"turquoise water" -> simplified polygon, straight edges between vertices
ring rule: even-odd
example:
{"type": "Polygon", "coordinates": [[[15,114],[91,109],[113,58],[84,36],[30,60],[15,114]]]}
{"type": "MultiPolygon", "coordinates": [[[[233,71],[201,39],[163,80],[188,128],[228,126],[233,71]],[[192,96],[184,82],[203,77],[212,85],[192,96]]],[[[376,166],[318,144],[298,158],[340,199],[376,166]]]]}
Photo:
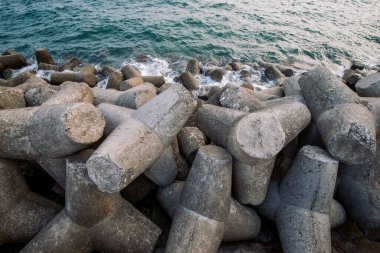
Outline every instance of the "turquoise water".
{"type": "Polygon", "coordinates": [[[126,0],[107,1],[103,0],[0,0],[0,49],[13,48],[31,58],[36,47],[47,47],[56,58],[63,59],[74,55],[87,62],[116,65],[141,53],[146,53],[173,62],[190,57],[199,57],[208,61],[222,61],[233,57],[249,61],[264,60],[275,62],[298,60],[313,60],[330,62],[336,64],[344,64],[353,59],[372,64],[380,64],[380,0],[312,1],[281,0],[272,2],[240,0],[229,1],[211,0],[152,0],[148,1],[126,0]]]}

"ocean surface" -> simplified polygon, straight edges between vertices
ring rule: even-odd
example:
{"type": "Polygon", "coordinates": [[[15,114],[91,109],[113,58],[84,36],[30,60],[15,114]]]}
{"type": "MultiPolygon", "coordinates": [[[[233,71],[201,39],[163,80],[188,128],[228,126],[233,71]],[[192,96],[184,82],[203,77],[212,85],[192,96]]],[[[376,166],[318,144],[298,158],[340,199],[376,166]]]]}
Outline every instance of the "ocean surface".
{"type": "Polygon", "coordinates": [[[188,58],[198,57],[204,62],[226,62],[234,58],[249,62],[253,62],[261,60],[280,63],[307,62],[322,62],[335,66],[348,66],[352,60],[358,60],[370,65],[380,65],[380,0],[327,0],[323,1],[295,0],[262,1],[252,0],[152,0],[148,1],[134,0],[0,0],[0,50],[11,48],[23,53],[31,60],[34,56],[34,48],[47,47],[55,58],[61,61],[73,56],[90,63],[119,67],[124,63],[131,61],[139,54],[150,54],[153,63],[143,68],[160,68],[159,72],[169,72],[175,69],[182,69],[188,58]]]}

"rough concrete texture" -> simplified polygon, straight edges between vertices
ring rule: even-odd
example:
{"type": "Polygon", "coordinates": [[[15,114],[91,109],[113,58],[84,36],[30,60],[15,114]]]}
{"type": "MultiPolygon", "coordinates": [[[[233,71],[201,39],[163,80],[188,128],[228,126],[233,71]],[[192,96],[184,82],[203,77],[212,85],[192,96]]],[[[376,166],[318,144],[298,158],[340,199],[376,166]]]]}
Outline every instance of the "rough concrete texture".
{"type": "Polygon", "coordinates": [[[10,68],[11,69],[18,69],[22,67],[26,66],[26,60],[24,56],[20,54],[13,54],[9,55],[4,55],[0,56],[0,62],[2,65],[4,69],[10,68]]]}
{"type": "Polygon", "coordinates": [[[74,103],[76,104],[44,106],[7,110],[0,110],[0,148],[0,156],[5,158],[26,159],[35,159],[40,156],[44,156],[52,158],[57,158],[67,156],[85,148],[96,141],[102,136],[105,123],[104,119],[99,110],[89,103],[74,103]]]}
{"type": "Polygon", "coordinates": [[[209,145],[200,148],[198,152],[183,189],[181,195],[178,207],[175,214],[166,247],[165,252],[210,252],[208,253],[216,252],[222,240],[224,232],[225,223],[228,217],[230,209],[231,193],[232,161],[231,155],[225,150],[216,146],[209,145]]]}
{"type": "MultiPolygon", "coordinates": [[[[225,228],[223,237],[223,241],[238,241],[254,239],[259,232],[261,224],[260,218],[257,214],[254,209],[247,206],[242,205],[238,202],[235,199],[231,198],[230,212],[225,224],[225,228]]],[[[172,184],[164,188],[159,189],[157,193],[157,198],[161,205],[165,210],[171,218],[173,218],[178,207],[182,190],[184,186],[185,182],[181,181],[177,181],[172,184]]]]}
{"type": "Polygon", "coordinates": [[[85,83],[79,83],[68,81],[66,81],[59,86],[60,90],[48,99],[42,104],[45,106],[50,106],[60,104],[67,104],[81,102],[93,103],[94,97],[91,88],[85,83]]]}
{"type": "Polygon", "coordinates": [[[285,79],[285,80],[282,84],[282,88],[285,95],[286,96],[301,95],[302,97],[302,92],[298,82],[299,78],[299,76],[295,76],[285,79]]]}
{"type": "Polygon", "coordinates": [[[125,65],[121,70],[122,74],[123,72],[124,80],[127,80],[134,77],[141,77],[141,74],[139,70],[133,66],[131,65],[125,65]]]}
{"type": "Polygon", "coordinates": [[[59,90],[59,87],[51,85],[44,79],[39,77],[31,77],[23,83],[15,87],[24,91],[24,93],[31,89],[43,87],[48,87],[57,90],[59,90]]]}
{"type": "Polygon", "coordinates": [[[107,89],[111,89],[120,90],[121,83],[124,81],[124,77],[121,71],[116,70],[111,73],[110,74],[107,83],[107,89]]]}
{"type": "Polygon", "coordinates": [[[157,92],[155,86],[150,83],[144,83],[142,84],[137,86],[126,91],[121,93],[118,97],[115,103],[117,105],[133,109],[137,109],[142,106],[156,96],[157,92]]]}
{"type": "Polygon", "coordinates": [[[179,180],[186,180],[188,174],[190,170],[190,166],[187,161],[183,158],[180,152],[180,151],[177,138],[174,138],[173,142],[171,144],[177,167],[177,174],[176,179],[179,180]]]}
{"type": "Polygon", "coordinates": [[[55,63],[49,52],[46,48],[38,48],[35,50],[35,54],[36,58],[38,64],[43,63],[48,64],[52,64],[54,65],[55,63]]]}
{"type": "Polygon", "coordinates": [[[260,213],[276,222],[282,246],[284,252],[331,252],[330,215],[338,167],[338,162],[332,158],[328,153],[318,147],[309,146],[305,146],[300,150],[291,167],[279,185],[275,183],[271,184],[266,199],[257,209],[260,213]]]}
{"type": "Polygon", "coordinates": [[[35,77],[35,74],[31,72],[27,71],[28,72],[24,72],[15,77],[7,79],[6,81],[1,83],[2,86],[13,87],[15,87],[24,83],[30,78],[35,77]]]}
{"type": "MultiPolygon", "coordinates": [[[[147,177],[159,186],[163,187],[173,182],[177,174],[177,167],[176,162],[171,145],[164,149],[160,156],[151,167],[143,172],[147,177]]],[[[115,129],[121,124],[131,118],[134,110],[106,103],[101,103],[98,107],[102,113],[106,121],[105,132],[104,136],[107,137],[115,129]]]]}
{"type": "Polygon", "coordinates": [[[273,80],[282,79],[286,77],[281,73],[282,72],[275,67],[277,66],[271,65],[267,68],[266,68],[264,72],[266,76],[267,76],[269,80],[273,80]]]}
{"type": "Polygon", "coordinates": [[[285,96],[284,92],[282,88],[278,86],[275,86],[270,88],[264,89],[262,90],[257,92],[257,93],[262,94],[266,94],[279,97],[283,97],[285,96]]]}
{"type": "Polygon", "coordinates": [[[74,71],[82,72],[83,73],[96,75],[97,73],[96,67],[94,65],[90,64],[84,64],[83,66],[74,68],[74,71]]]}
{"type": "Polygon", "coordinates": [[[38,65],[38,69],[41,70],[48,70],[57,71],[57,72],[62,70],[62,68],[60,66],[56,65],[43,63],[39,63],[38,65]]]}
{"type": "Polygon", "coordinates": [[[26,91],[24,95],[25,97],[25,102],[30,106],[39,106],[41,105],[47,100],[55,94],[58,92],[56,90],[49,87],[40,87],[38,88],[33,88],[26,91]]]}
{"type": "Polygon", "coordinates": [[[0,158],[0,220],[1,224],[0,229],[0,245],[4,243],[19,242],[26,242],[30,240],[57,214],[62,208],[61,206],[30,191],[20,169],[17,161],[0,158]]]}
{"type": "Polygon", "coordinates": [[[215,81],[217,82],[221,82],[223,78],[224,74],[224,70],[219,68],[217,68],[212,70],[211,70],[209,74],[210,78],[215,81]]]}
{"type": "Polygon", "coordinates": [[[220,97],[220,103],[223,107],[230,108],[243,111],[246,112],[253,112],[261,109],[264,107],[260,100],[256,98],[253,91],[242,87],[231,87],[224,90],[220,97]]]}
{"type": "Polygon", "coordinates": [[[92,88],[94,96],[94,104],[97,105],[101,103],[109,103],[129,108],[134,109],[141,107],[144,104],[149,101],[156,96],[156,88],[152,84],[148,83],[144,83],[131,89],[124,91],[119,91],[112,89],[106,89],[106,90],[99,88],[92,88]]]}
{"type": "Polygon", "coordinates": [[[207,139],[203,132],[198,129],[200,128],[194,127],[183,127],[177,136],[178,140],[179,146],[182,152],[187,160],[192,162],[194,159],[197,152],[199,148],[206,145],[207,139]]]}
{"type": "Polygon", "coordinates": [[[265,101],[274,99],[279,98],[279,96],[264,92],[260,91],[255,91],[257,92],[253,92],[253,94],[257,99],[261,101],[265,101]]]}
{"type": "Polygon", "coordinates": [[[171,143],[195,108],[195,102],[190,93],[183,87],[179,85],[173,86],[154,98],[134,112],[131,118],[117,127],[99,147],[88,162],[89,175],[102,191],[113,192],[119,191],[127,185],[152,165],[158,158],[164,149],[171,143]]]}
{"type": "Polygon", "coordinates": [[[148,83],[150,83],[154,85],[154,86],[158,88],[162,86],[165,82],[165,80],[164,76],[143,76],[141,77],[143,81],[143,82],[148,83]]]}
{"type": "Polygon", "coordinates": [[[233,191],[237,200],[243,204],[257,205],[263,202],[265,198],[272,173],[276,157],[274,157],[267,159],[258,159],[250,163],[244,163],[234,159],[233,180],[233,191]]]}
{"type": "Polygon", "coordinates": [[[380,97],[380,72],[377,72],[363,78],[356,83],[355,87],[357,92],[359,96],[366,97],[380,97]]]}
{"type": "Polygon", "coordinates": [[[186,89],[191,90],[195,90],[199,89],[199,85],[197,81],[194,77],[192,73],[188,72],[184,72],[184,73],[180,75],[180,80],[182,84],[186,89]]]}
{"type": "Polygon", "coordinates": [[[160,229],[133,207],[133,206],[123,199],[119,193],[110,194],[99,191],[96,185],[89,179],[85,163],[90,154],[85,151],[78,156],[67,161],[67,177],[66,188],[65,209],[58,214],[38,235],[31,240],[21,252],[63,252],[67,253],[72,252],[92,252],[94,249],[102,252],[150,252],[152,251],[160,233],[160,229]]]}
{"type": "Polygon", "coordinates": [[[109,76],[115,71],[117,70],[109,66],[106,66],[102,68],[100,72],[101,74],[105,76],[109,76]]]}
{"type": "Polygon", "coordinates": [[[98,82],[99,81],[97,77],[93,74],[89,74],[81,72],[53,72],[51,75],[50,79],[50,83],[53,85],[59,85],[66,81],[76,82],[80,83],[83,82],[87,83],[90,87],[94,87],[98,82]]]}
{"type": "Polygon", "coordinates": [[[186,69],[186,70],[184,71],[189,72],[194,75],[196,75],[200,74],[200,63],[198,59],[190,59],[187,64],[186,69]]]}
{"type": "Polygon", "coordinates": [[[9,109],[22,108],[26,106],[24,95],[24,93],[21,89],[15,88],[10,88],[8,89],[0,90],[0,110],[3,109],[9,109]]]}
{"type": "Polygon", "coordinates": [[[122,91],[130,89],[135,87],[139,85],[144,83],[144,80],[140,77],[133,77],[129,79],[124,81],[120,84],[120,90],[122,91]]]}
{"type": "Polygon", "coordinates": [[[345,85],[326,68],[322,67],[317,67],[300,76],[299,82],[303,95],[311,112],[314,121],[317,125],[323,141],[327,148],[334,158],[342,162],[351,164],[355,164],[367,162],[374,157],[376,150],[376,140],[375,125],[373,117],[369,111],[363,106],[359,104],[359,97],[350,88],[345,85]]]}

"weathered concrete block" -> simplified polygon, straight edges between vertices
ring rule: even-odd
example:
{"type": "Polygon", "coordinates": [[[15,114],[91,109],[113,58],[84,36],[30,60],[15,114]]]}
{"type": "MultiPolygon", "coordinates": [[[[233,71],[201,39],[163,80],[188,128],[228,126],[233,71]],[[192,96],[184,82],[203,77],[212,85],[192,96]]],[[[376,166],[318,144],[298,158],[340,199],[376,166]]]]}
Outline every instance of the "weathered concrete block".
{"type": "Polygon", "coordinates": [[[62,208],[61,206],[30,191],[16,161],[0,158],[0,220],[1,224],[0,229],[0,245],[4,243],[21,242],[26,242],[32,239],[62,208]]]}
{"type": "Polygon", "coordinates": [[[47,100],[55,94],[58,92],[56,90],[49,87],[40,87],[38,88],[33,88],[26,91],[24,95],[25,97],[25,102],[30,106],[39,106],[41,105],[47,100]]]}
{"type": "Polygon", "coordinates": [[[186,89],[191,90],[195,90],[199,89],[199,85],[197,81],[192,74],[193,73],[188,72],[184,72],[184,73],[180,75],[180,80],[182,84],[186,89]]]}
{"type": "Polygon", "coordinates": [[[272,65],[271,65],[267,68],[266,68],[264,72],[266,76],[267,76],[269,80],[274,80],[283,79],[285,78],[284,74],[282,74],[280,70],[278,70],[276,66],[272,65]]]}
{"type": "Polygon", "coordinates": [[[24,56],[20,54],[13,54],[9,55],[4,55],[0,56],[0,62],[2,65],[4,69],[10,68],[13,69],[18,69],[22,67],[26,66],[26,60],[24,56]]]}
{"type": "Polygon", "coordinates": [[[115,71],[117,70],[112,67],[108,66],[104,66],[101,70],[100,73],[105,76],[109,76],[115,71]]]}
{"type": "Polygon", "coordinates": [[[182,128],[178,135],[178,140],[179,146],[187,160],[191,161],[192,162],[199,148],[206,145],[207,138],[206,137],[197,127],[185,127],[183,128],[182,128]]]}
{"type": "Polygon", "coordinates": [[[212,80],[216,81],[217,82],[221,82],[223,78],[224,74],[224,71],[222,69],[218,68],[211,70],[208,74],[212,80]]]}
{"type": "Polygon", "coordinates": [[[327,152],[317,147],[308,146],[304,146],[300,151],[286,175],[278,186],[274,183],[272,183],[265,201],[256,208],[260,213],[276,222],[282,246],[284,252],[331,252],[330,213],[333,197],[338,167],[338,162],[332,158],[327,152]]]}
{"type": "Polygon", "coordinates": [[[40,156],[45,156],[53,158],[63,157],[74,153],[85,148],[96,141],[102,136],[105,123],[100,111],[95,107],[88,103],[66,104],[7,110],[0,110],[0,147],[0,156],[5,158],[26,159],[35,159],[40,156]]]}
{"type": "Polygon", "coordinates": [[[186,69],[186,70],[184,71],[189,72],[194,75],[196,75],[200,74],[200,63],[198,59],[190,59],[187,64],[186,69]]]}
{"type": "Polygon", "coordinates": [[[78,83],[67,81],[58,86],[61,89],[43,103],[44,106],[49,106],[61,104],[65,104],[81,102],[86,102],[92,104],[94,99],[94,97],[91,88],[85,83],[78,83]]]}
{"type": "Polygon", "coordinates": [[[190,166],[187,161],[183,158],[180,152],[180,151],[177,138],[174,138],[173,142],[171,144],[173,151],[173,152],[177,167],[177,174],[176,179],[179,180],[186,180],[187,177],[190,170],[190,166]]]}
{"type": "Polygon", "coordinates": [[[60,66],[51,64],[43,63],[39,63],[38,65],[38,69],[41,70],[49,70],[56,71],[58,72],[62,70],[62,68],[60,66]]]}
{"type": "Polygon", "coordinates": [[[24,95],[24,92],[20,89],[14,88],[10,88],[8,89],[0,90],[0,110],[3,109],[9,109],[22,108],[26,106],[24,95]]]}
{"type": "Polygon", "coordinates": [[[46,48],[39,48],[35,50],[35,54],[37,61],[38,64],[42,63],[54,65],[55,63],[49,52],[46,48]]]}
{"type": "Polygon", "coordinates": [[[195,102],[190,93],[183,87],[179,85],[173,86],[164,92],[157,96],[134,112],[131,118],[116,128],[100,146],[88,161],[88,165],[89,175],[102,191],[111,192],[116,192],[123,188],[152,165],[158,158],[165,147],[169,146],[175,137],[195,108],[195,102]]]}
{"type": "MultiPolygon", "coordinates": [[[[272,96],[280,97],[284,97],[284,92],[282,88],[278,86],[276,86],[266,89],[264,89],[260,91],[256,92],[256,94],[259,94],[260,97],[260,94],[264,94],[264,95],[266,94],[272,96]]],[[[270,99],[265,99],[268,100],[270,99]]]]}
{"type": "Polygon", "coordinates": [[[144,83],[144,80],[140,77],[133,77],[129,79],[124,81],[120,84],[120,90],[122,91],[130,89],[135,87],[139,85],[144,83]]]}
{"type": "Polygon", "coordinates": [[[107,83],[107,89],[111,89],[120,90],[120,87],[123,81],[124,81],[124,77],[121,71],[116,70],[111,73],[110,74],[107,83]]]}
{"type": "Polygon", "coordinates": [[[164,76],[143,76],[141,77],[144,82],[153,84],[154,86],[159,88],[160,87],[164,84],[165,84],[165,81],[164,76]]]}
{"type": "Polygon", "coordinates": [[[261,109],[264,107],[260,100],[256,98],[257,97],[253,94],[254,92],[248,89],[241,87],[229,87],[224,90],[220,97],[220,104],[224,107],[230,108],[238,110],[241,110],[245,112],[253,112],[261,109]]]}
{"type": "Polygon", "coordinates": [[[175,214],[166,247],[165,252],[216,252],[222,240],[224,232],[225,223],[228,217],[230,209],[231,193],[232,161],[231,155],[225,150],[216,146],[209,145],[200,148],[194,162],[181,194],[179,206],[175,214]]]}
{"type": "MultiPolygon", "coordinates": [[[[231,202],[229,216],[225,223],[225,228],[223,237],[223,241],[234,241],[249,240],[255,238],[258,234],[261,226],[261,222],[259,217],[253,208],[239,204],[235,199],[231,198],[231,202]]],[[[164,188],[161,188],[157,193],[157,198],[161,205],[165,210],[172,219],[179,205],[181,193],[184,186],[185,182],[181,181],[177,181],[172,184],[164,188]]]]}
{"type": "Polygon", "coordinates": [[[94,88],[92,89],[94,96],[94,104],[97,105],[101,103],[109,103],[129,108],[136,109],[140,107],[149,101],[156,96],[157,89],[151,84],[149,83],[145,83],[125,91],[119,91],[112,89],[106,89],[106,90],[99,88],[94,88]]]}
{"type": "Polygon", "coordinates": [[[1,82],[1,86],[14,87],[18,86],[24,83],[29,79],[35,77],[35,74],[31,72],[28,71],[24,72],[15,77],[5,80],[7,81],[1,82]]]}
{"type": "Polygon", "coordinates": [[[121,70],[122,74],[123,72],[124,80],[127,80],[134,77],[141,77],[141,74],[139,70],[133,66],[131,65],[125,65],[121,70]]]}
{"type": "Polygon", "coordinates": [[[375,125],[373,117],[369,111],[363,106],[359,104],[359,97],[349,88],[340,81],[327,69],[323,67],[318,67],[304,74],[300,77],[299,82],[303,95],[311,112],[314,122],[316,122],[320,134],[327,148],[334,158],[345,163],[354,164],[363,163],[370,160],[374,157],[376,150],[376,140],[375,125]]]}
{"type": "Polygon", "coordinates": [[[53,72],[51,75],[50,79],[50,83],[53,85],[59,85],[66,81],[77,82],[83,82],[87,83],[90,87],[95,87],[99,80],[94,74],[89,74],[82,72],[53,72]]]}
{"type": "Polygon", "coordinates": [[[85,73],[88,74],[96,75],[97,73],[96,67],[94,65],[90,64],[85,64],[82,66],[74,68],[74,71],[79,72],[85,73]]]}
{"type": "Polygon", "coordinates": [[[66,188],[65,209],[58,214],[33,240],[29,242],[21,252],[91,252],[94,250],[105,252],[152,252],[152,251],[160,233],[160,229],[122,198],[119,193],[110,194],[99,191],[97,187],[90,179],[87,174],[86,161],[90,154],[85,151],[75,157],[67,161],[67,177],[66,188]]]}
{"type": "Polygon", "coordinates": [[[359,96],[366,97],[380,97],[380,73],[378,72],[363,78],[356,83],[355,88],[359,96]]]}
{"type": "Polygon", "coordinates": [[[282,84],[282,88],[285,95],[285,96],[289,96],[298,95],[302,96],[302,92],[298,82],[299,78],[299,76],[294,76],[286,79],[285,80],[282,84]]]}

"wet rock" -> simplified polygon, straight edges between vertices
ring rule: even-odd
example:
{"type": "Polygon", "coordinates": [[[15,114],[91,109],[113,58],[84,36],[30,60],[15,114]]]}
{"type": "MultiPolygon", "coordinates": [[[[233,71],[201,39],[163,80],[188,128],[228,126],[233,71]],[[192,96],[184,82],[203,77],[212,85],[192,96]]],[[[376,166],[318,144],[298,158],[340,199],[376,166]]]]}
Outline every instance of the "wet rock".
{"type": "Polygon", "coordinates": [[[24,92],[20,89],[15,88],[12,88],[8,89],[0,90],[0,110],[3,109],[12,109],[25,107],[26,105],[24,97],[24,92]]]}
{"type": "Polygon", "coordinates": [[[26,66],[26,60],[24,56],[20,54],[7,54],[9,55],[4,55],[0,56],[0,62],[2,65],[4,69],[10,68],[11,69],[18,69],[23,67],[26,66]]]}
{"type": "Polygon", "coordinates": [[[241,70],[240,75],[240,79],[243,79],[248,78],[252,76],[251,72],[248,70],[243,70],[245,69],[241,70]]]}
{"type": "Polygon", "coordinates": [[[217,69],[213,69],[209,74],[209,75],[211,78],[213,80],[217,82],[221,82],[223,78],[224,74],[224,71],[222,69],[218,68],[217,69]]]}
{"type": "Polygon", "coordinates": [[[121,71],[116,70],[111,73],[110,74],[107,83],[107,89],[111,89],[120,90],[122,82],[124,81],[124,77],[121,71]]]}
{"type": "Polygon", "coordinates": [[[242,63],[238,61],[233,61],[235,62],[230,63],[230,65],[234,71],[238,71],[241,70],[241,69],[243,65],[242,63]]]}
{"type": "Polygon", "coordinates": [[[194,77],[190,72],[186,72],[182,74],[181,73],[180,77],[179,77],[182,84],[185,88],[191,91],[191,90],[195,90],[199,89],[199,85],[197,81],[194,77]]]}
{"type": "Polygon", "coordinates": [[[35,51],[35,55],[37,60],[37,64],[43,63],[53,65],[55,65],[55,63],[52,57],[49,52],[46,48],[37,48],[35,51]]]}
{"type": "Polygon", "coordinates": [[[124,80],[127,80],[133,77],[141,77],[141,73],[138,69],[131,65],[125,65],[121,70],[122,74],[123,72],[124,80]]]}
{"type": "Polygon", "coordinates": [[[220,97],[220,103],[223,107],[230,108],[243,111],[246,112],[252,112],[257,111],[263,108],[264,107],[261,101],[256,98],[253,91],[250,90],[242,87],[231,87],[224,90],[220,97]]]}
{"type": "Polygon", "coordinates": [[[120,85],[120,90],[122,91],[130,89],[135,87],[145,82],[144,81],[141,77],[134,77],[132,78],[131,78],[122,82],[120,85]]]}
{"type": "Polygon", "coordinates": [[[359,96],[366,97],[380,97],[380,73],[378,72],[377,72],[361,79],[355,84],[355,88],[359,96]]]}
{"type": "Polygon", "coordinates": [[[50,83],[53,85],[59,85],[66,81],[77,82],[83,82],[87,83],[90,87],[94,87],[98,82],[98,78],[94,75],[81,72],[53,72],[51,75],[50,79],[50,83]]]}
{"type": "Polygon", "coordinates": [[[274,80],[283,79],[285,76],[273,65],[272,65],[267,68],[266,67],[264,74],[265,72],[265,74],[269,80],[274,80]]]}
{"type": "Polygon", "coordinates": [[[165,80],[164,76],[143,76],[141,77],[144,82],[147,82],[152,84],[156,87],[161,87],[164,83],[165,85],[165,80]]]}
{"type": "Polygon", "coordinates": [[[200,63],[198,59],[192,59],[188,61],[185,72],[190,72],[191,74],[196,75],[200,74],[200,63]]]}
{"type": "Polygon", "coordinates": [[[298,82],[299,78],[299,76],[294,76],[286,79],[285,80],[282,84],[282,88],[285,95],[285,96],[289,96],[298,95],[302,96],[302,92],[298,82]]]}

